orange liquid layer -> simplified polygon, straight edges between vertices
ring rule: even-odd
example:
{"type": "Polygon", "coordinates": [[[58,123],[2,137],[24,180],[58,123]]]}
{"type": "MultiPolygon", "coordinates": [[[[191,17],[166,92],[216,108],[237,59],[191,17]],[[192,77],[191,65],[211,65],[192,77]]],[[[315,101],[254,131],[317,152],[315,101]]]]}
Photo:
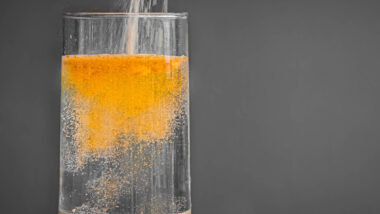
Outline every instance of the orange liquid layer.
{"type": "Polygon", "coordinates": [[[78,56],[63,56],[62,61],[62,88],[67,106],[72,109],[72,115],[65,119],[75,121],[68,125],[74,132],[73,139],[81,153],[95,154],[118,147],[122,144],[145,142],[157,142],[161,140],[166,140],[172,135],[175,124],[175,119],[181,111],[181,104],[187,95],[187,68],[188,64],[187,57],[173,57],[157,55],[80,55],[78,56]]]}

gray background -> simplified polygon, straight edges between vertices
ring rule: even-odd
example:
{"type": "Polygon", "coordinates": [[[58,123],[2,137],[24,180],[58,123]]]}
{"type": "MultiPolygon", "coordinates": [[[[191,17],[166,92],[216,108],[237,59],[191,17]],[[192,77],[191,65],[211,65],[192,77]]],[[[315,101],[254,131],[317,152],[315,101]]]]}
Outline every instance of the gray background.
{"type": "MultiPolygon", "coordinates": [[[[192,155],[193,214],[380,214],[380,130],[380,83],[380,5],[379,1],[323,0],[170,0],[172,10],[185,10],[190,12],[192,155]]],[[[63,11],[100,10],[109,10],[110,0],[7,0],[0,3],[0,214],[57,214],[59,147],[59,77],[61,46],[61,19],[63,11]]]]}

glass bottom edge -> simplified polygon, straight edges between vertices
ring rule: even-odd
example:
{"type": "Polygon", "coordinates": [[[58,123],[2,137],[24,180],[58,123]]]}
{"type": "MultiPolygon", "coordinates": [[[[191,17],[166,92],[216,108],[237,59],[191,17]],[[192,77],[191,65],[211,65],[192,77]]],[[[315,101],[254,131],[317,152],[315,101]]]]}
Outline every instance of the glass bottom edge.
{"type": "MultiPolygon", "coordinates": [[[[174,213],[167,213],[170,214],[191,214],[191,210],[187,210],[189,211],[174,213]]],[[[70,212],[60,210],[59,209],[58,214],[72,214],[70,212]]]]}

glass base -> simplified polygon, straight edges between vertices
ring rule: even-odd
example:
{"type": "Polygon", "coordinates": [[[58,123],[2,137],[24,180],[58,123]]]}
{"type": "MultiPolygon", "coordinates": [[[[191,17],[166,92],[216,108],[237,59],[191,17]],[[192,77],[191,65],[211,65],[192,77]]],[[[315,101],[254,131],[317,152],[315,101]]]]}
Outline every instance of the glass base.
{"type": "MultiPolygon", "coordinates": [[[[60,214],[72,214],[72,212],[68,212],[62,211],[61,210],[57,213],[60,214]]],[[[191,210],[186,211],[181,213],[172,213],[175,214],[191,214],[191,210]]]]}

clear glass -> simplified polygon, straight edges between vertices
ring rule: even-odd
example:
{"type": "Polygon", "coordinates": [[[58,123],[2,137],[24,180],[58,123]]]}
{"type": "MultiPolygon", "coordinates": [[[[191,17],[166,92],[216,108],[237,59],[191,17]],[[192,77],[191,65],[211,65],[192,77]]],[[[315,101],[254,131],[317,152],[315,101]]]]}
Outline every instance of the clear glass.
{"type": "Polygon", "coordinates": [[[62,58],[61,125],[59,213],[70,213],[91,214],[95,213],[126,214],[164,214],[191,213],[190,189],[188,63],[187,13],[147,13],[139,14],[117,13],[67,13],[64,18],[64,54],[62,58]]]}

